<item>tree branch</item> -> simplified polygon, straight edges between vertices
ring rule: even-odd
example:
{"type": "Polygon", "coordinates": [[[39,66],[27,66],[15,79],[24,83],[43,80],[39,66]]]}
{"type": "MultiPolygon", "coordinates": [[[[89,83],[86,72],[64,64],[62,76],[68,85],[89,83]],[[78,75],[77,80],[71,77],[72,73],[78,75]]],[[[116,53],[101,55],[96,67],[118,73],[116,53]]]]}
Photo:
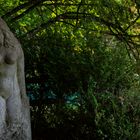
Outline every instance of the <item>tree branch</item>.
{"type": "Polygon", "coordinates": [[[131,22],[125,30],[126,31],[137,22],[137,21],[140,17],[140,14],[139,14],[134,21],[131,22]]]}
{"type": "MultiPolygon", "coordinates": [[[[31,6],[32,7],[38,6],[37,5],[44,2],[44,1],[48,1],[46,0],[32,0],[26,3],[22,4],[8,12],[6,14],[1,17],[3,18],[7,18],[14,15],[15,14],[22,9],[24,9],[31,6]],[[34,5],[35,5],[35,6],[34,6],[34,5]]],[[[21,18],[20,17],[20,16],[19,14],[19,18],[17,15],[17,19],[21,18]]],[[[22,15],[24,15],[24,13],[20,14],[22,15]]],[[[26,15],[26,10],[25,13],[26,15]]],[[[30,9],[30,8],[29,7],[29,9],[30,9]]],[[[28,9],[27,8],[27,10],[28,10],[28,9]]],[[[32,9],[31,8],[31,10],[32,10],[32,9]]],[[[28,12],[27,11],[27,13],[28,13],[28,12]]],[[[21,15],[21,17],[22,17],[22,16],[21,15]]],[[[15,18],[16,20],[16,17],[15,18]]],[[[13,19],[14,19],[14,18],[13,17],[13,19]]]]}
{"type": "MultiPolygon", "coordinates": [[[[46,28],[47,27],[51,24],[53,24],[58,21],[59,22],[61,22],[68,19],[77,20],[77,12],[66,12],[68,13],[64,13],[59,15],[54,18],[49,19],[46,23],[43,23],[37,27],[29,31],[27,34],[33,34],[41,30],[42,29],[46,28]]],[[[108,21],[106,21],[103,19],[91,14],[83,13],[78,13],[78,18],[80,19],[85,18],[85,14],[86,16],[86,18],[90,20],[93,20],[97,22],[102,23],[102,24],[107,26],[108,27],[112,27],[114,30],[119,31],[117,30],[121,31],[122,29],[115,24],[112,23],[108,21]]]]}
{"type": "Polygon", "coordinates": [[[22,9],[26,8],[33,4],[34,3],[36,2],[34,1],[29,1],[29,2],[22,4],[8,12],[4,15],[3,14],[2,18],[6,18],[11,16],[16,13],[22,9]]]}

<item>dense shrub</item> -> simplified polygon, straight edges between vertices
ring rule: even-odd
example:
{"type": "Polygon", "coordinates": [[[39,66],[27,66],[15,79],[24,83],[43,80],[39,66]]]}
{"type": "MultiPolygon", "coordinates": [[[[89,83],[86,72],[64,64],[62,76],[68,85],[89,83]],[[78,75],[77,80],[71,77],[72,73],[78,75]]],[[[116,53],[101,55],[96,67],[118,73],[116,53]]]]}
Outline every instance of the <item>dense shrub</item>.
{"type": "Polygon", "coordinates": [[[139,98],[138,94],[139,90],[139,77],[135,72],[135,62],[130,59],[123,43],[118,42],[114,39],[111,41],[104,37],[99,37],[88,34],[85,38],[84,45],[82,45],[75,43],[69,38],[64,38],[62,34],[56,34],[49,32],[50,33],[41,36],[39,40],[31,42],[34,46],[26,50],[26,45],[24,48],[26,51],[26,61],[30,58],[32,59],[31,64],[26,62],[26,69],[27,90],[29,94],[33,96],[31,101],[32,111],[31,110],[32,118],[32,124],[33,138],[36,140],[54,139],[67,140],[83,140],[87,139],[106,140],[116,140],[139,139],[139,126],[140,124],[139,119],[140,113],[139,106],[139,98]],[[75,104],[66,97],[75,96],[76,92],[76,100],[75,104]],[[37,43],[43,40],[45,41],[41,43],[37,43]],[[34,54],[31,53],[33,48],[34,54]],[[53,37],[53,41],[49,39],[53,37]],[[29,80],[33,83],[28,83],[29,80]]]}
{"type": "Polygon", "coordinates": [[[139,91],[130,90],[128,95],[125,92],[123,96],[117,96],[110,93],[95,94],[91,87],[89,87],[87,96],[83,98],[79,97],[81,99],[77,105],[77,106],[72,105],[67,103],[63,104],[58,104],[46,105],[42,106],[39,111],[37,106],[32,109],[32,113],[33,121],[32,119],[33,135],[34,139],[43,140],[48,139],[52,140],[53,139],[58,140],[56,139],[65,140],[82,140],[89,139],[89,140],[93,139],[102,140],[100,139],[107,140],[123,140],[121,139],[128,140],[126,139],[134,140],[138,140],[140,137],[139,132],[140,134],[140,127],[139,129],[140,123],[140,98],[138,94],[139,91]],[[38,119],[38,113],[42,110],[43,112],[40,117],[38,119]]]}

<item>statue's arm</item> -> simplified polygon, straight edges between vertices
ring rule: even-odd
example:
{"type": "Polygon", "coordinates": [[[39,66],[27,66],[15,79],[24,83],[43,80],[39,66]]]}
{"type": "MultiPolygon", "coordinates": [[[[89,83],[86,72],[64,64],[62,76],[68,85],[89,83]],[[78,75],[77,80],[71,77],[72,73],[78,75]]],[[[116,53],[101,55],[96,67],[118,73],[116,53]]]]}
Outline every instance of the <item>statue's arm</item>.
{"type": "Polygon", "coordinates": [[[21,47],[19,47],[18,55],[19,54],[17,61],[17,75],[19,87],[21,96],[21,100],[25,103],[25,102],[29,102],[28,101],[26,93],[25,80],[24,62],[24,56],[23,51],[21,47]]]}

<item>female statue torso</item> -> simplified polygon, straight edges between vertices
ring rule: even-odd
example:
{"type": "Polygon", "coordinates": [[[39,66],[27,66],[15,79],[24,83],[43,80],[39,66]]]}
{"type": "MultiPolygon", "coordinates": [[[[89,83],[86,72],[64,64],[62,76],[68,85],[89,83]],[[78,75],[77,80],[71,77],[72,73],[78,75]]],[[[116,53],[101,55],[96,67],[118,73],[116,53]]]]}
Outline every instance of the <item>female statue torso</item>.
{"type": "Polygon", "coordinates": [[[28,101],[25,90],[24,69],[24,57],[20,44],[13,34],[12,33],[4,21],[0,18],[0,139],[3,140],[18,140],[16,139],[25,140],[31,140],[31,134],[29,110],[28,101]]]}
{"type": "Polygon", "coordinates": [[[16,72],[17,68],[16,70],[17,66],[16,65],[17,55],[13,49],[13,54],[12,52],[9,56],[8,51],[7,53],[5,49],[5,53],[4,51],[3,54],[1,50],[3,49],[4,50],[3,46],[1,49],[0,47],[0,96],[4,98],[5,99],[9,99],[7,98],[13,94],[15,93],[12,93],[14,89],[13,89],[16,84],[16,89],[18,90],[17,92],[19,93],[19,88],[18,83],[16,79],[16,72]]]}

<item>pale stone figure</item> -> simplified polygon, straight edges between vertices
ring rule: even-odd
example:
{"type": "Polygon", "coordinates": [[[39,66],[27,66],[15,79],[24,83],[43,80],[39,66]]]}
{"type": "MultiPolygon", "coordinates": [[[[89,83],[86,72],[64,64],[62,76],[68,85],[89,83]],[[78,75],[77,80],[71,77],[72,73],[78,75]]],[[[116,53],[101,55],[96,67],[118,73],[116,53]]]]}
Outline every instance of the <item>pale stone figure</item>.
{"type": "Polygon", "coordinates": [[[0,140],[31,140],[31,134],[30,117],[29,104],[28,99],[26,93],[25,86],[24,65],[24,57],[22,49],[20,44],[8,27],[6,23],[0,18],[0,140]]]}

